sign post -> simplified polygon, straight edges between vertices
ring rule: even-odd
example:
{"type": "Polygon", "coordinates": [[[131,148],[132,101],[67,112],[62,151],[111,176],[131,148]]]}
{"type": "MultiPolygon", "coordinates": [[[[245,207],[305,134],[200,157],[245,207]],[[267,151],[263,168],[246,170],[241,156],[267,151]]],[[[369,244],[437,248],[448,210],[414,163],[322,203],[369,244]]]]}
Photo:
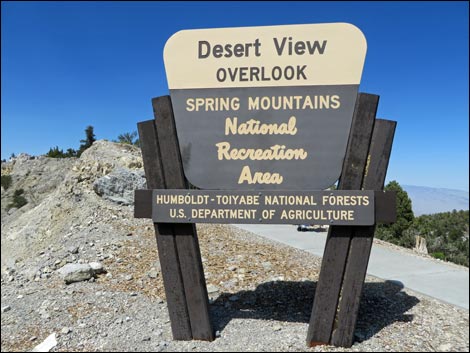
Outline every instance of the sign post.
{"type": "MultiPolygon", "coordinates": [[[[215,337],[210,321],[208,306],[208,297],[195,224],[176,224],[154,223],[157,244],[170,319],[174,340],[188,340],[195,339],[212,341],[215,337]]],[[[147,183],[147,188],[158,189],[187,189],[187,182],[183,173],[173,116],[171,102],[168,96],[152,99],[155,116],[155,120],[140,122],[138,128],[147,183]]],[[[151,207],[151,203],[143,202],[139,203],[136,198],[136,209],[151,207]]]]}
{"type": "Polygon", "coordinates": [[[318,344],[351,345],[376,222],[393,222],[395,217],[394,197],[382,191],[393,139],[395,122],[375,119],[379,96],[357,93],[367,46],[364,37],[356,27],[346,23],[179,31],[167,41],[164,54],[171,99],[167,96],[153,99],[155,120],[138,123],[145,172],[149,190],[135,190],[135,218],[153,218],[174,340],[213,340],[214,336],[209,317],[207,292],[196,230],[194,223],[323,224],[330,225],[319,281],[317,286],[307,338],[309,347],[318,344]],[[338,191],[325,190],[339,179],[338,191]],[[188,189],[189,182],[201,190],[188,189]]]}

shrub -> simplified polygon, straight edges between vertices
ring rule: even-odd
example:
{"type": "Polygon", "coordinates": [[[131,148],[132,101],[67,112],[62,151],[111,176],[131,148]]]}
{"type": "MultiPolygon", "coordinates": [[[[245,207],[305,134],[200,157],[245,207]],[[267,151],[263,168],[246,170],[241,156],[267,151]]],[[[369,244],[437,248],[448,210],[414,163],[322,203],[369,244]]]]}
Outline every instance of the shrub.
{"type": "Polygon", "coordinates": [[[15,208],[20,208],[25,205],[27,204],[27,200],[22,196],[24,192],[24,190],[22,189],[18,189],[14,191],[13,200],[8,206],[8,209],[15,208]]]}
{"type": "Polygon", "coordinates": [[[133,145],[135,144],[135,140],[137,136],[137,131],[136,133],[135,131],[131,133],[127,132],[119,135],[117,141],[120,143],[130,144],[133,145]]]}
{"type": "Polygon", "coordinates": [[[431,254],[433,257],[441,260],[445,260],[446,258],[444,254],[445,253],[439,252],[435,252],[431,254]]]}
{"type": "Polygon", "coordinates": [[[50,149],[46,155],[47,157],[54,158],[64,158],[66,157],[62,149],[60,151],[57,145],[56,147],[50,149]]]}
{"type": "Polygon", "coordinates": [[[10,187],[12,183],[12,179],[11,175],[1,175],[1,186],[6,190],[10,187]]]}

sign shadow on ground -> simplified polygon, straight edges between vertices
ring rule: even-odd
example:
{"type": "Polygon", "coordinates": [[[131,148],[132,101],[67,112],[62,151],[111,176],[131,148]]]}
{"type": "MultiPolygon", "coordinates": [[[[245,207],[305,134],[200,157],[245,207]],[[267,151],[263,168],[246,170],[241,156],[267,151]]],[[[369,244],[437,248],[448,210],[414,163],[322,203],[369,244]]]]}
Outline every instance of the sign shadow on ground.
{"type": "MultiPolygon", "coordinates": [[[[215,299],[210,306],[211,315],[215,330],[222,332],[229,322],[233,319],[248,319],[271,320],[282,322],[296,322],[308,324],[310,320],[310,314],[317,283],[312,281],[297,282],[293,281],[272,281],[259,284],[254,291],[244,290],[233,293],[224,292],[215,299]]],[[[386,327],[396,322],[413,322],[414,315],[406,313],[421,301],[417,298],[403,291],[404,285],[397,281],[386,281],[384,282],[365,282],[355,333],[355,341],[359,342],[369,339],[386,327]]]]}

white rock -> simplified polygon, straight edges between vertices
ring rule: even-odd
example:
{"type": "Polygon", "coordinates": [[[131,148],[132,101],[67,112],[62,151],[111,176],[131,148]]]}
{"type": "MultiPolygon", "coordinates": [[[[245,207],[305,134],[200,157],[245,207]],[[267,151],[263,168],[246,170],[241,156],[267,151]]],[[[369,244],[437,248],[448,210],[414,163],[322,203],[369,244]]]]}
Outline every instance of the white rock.
{"type": "Polygon", "coordinates": [[[154,268],[152,268],[148,273],[148,277],[150,278],[154,278],[153,279],[158,277],[158,273],[156,269],[154,268]]]}
{"type": "Polygon", "coordinates": [[[49,335],[44,341],[33,348],[32,352],[48,352],[54,347],[57,345],[56,334],[57,333],[52,333],[54,334],[49,335]]]}
{"type": "Polygon", "coordinates": [[[217,286],[210,284],[208,284],[207,287],[207,292],[210,293],[215,293],[219,291],[219,288],[217,286]]]}
{"type": "Polygon", "coordinates": [[[262,265],[263,268],[268,271],[272,269],[272,263],[268,261],[267,262],[263,262],[262,265]]]}
{"type": "Polygon", "coordinates": [[[68,264],[58,270],[59,273],[64,280],[66,284],[83,281],[87,280],[93,277],[94,273],[93,269],[87,264],[68,264]]]}
{"type": "Polygon", "coordinates": [[[452,345],[449,343],[445,343],[447,344],[442,344],[438,347],[437,351],[444,352],[453,350],[452,349],[452,345]]]}
{"type": "Polygon", "coordinates": [[[72,246],[68,248],[68,251],[72,254],[77,254],[79,251],[79,247],[77,246],[72,246]]]}
{"type": "Polygon", "coordinates": [[[102,264],[98,262],[90,262],[89,265],[95,274],[99,274],[104,272],[104,268],[102,264]]]}

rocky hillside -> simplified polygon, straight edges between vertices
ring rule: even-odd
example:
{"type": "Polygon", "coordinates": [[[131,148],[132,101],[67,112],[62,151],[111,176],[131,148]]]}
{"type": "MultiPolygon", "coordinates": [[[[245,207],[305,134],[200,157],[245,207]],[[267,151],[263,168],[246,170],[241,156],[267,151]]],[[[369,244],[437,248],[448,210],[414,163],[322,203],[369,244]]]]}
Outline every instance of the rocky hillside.
{"type": "MultiPolygon", "coordinates": [[[[9,173],[12,179],[11,186],[6,190],[2,187],[1,199],[2,235],[1,248],[2,266],[12,266],[50,248],[63,252],[67,249],[66,245],[78,245],[87,239],[92,228],[94,234],[102,233],[105,238],[113,235],[109,228],[108,218],[122,217],[123,210],[117,203],[107,202],[95,192],[93,183],[103,176],[107,180],[111,172],[123,168],[130,174],[134,171],[142,172],[140,150],[132,146],[111,143],[104,141],[97,141],[94,146],[82,154],[81,158],[54,159],[42,156],[34,158],[21,154],[17,159],[2,166],[2,174],[9,173]],[[14,193],[17,189],[23,189],[27,204],[20,208],[7,210],[14,193]],[[73,244],[70,238],[76,238],[79,243],[73,244]]],[[[127,197],[117,190],[110,190],[109,197],[127,197]]],[[[116,237],[121,232],[116,229],[116,237]]],[[[131,218],[128,223],[134,223],[131,218]]]]}
{"type": "MultiPolygon", "coordinates": [[[[2,175],[11,175],[11,185],[1,191],[1,333],[2,351],[29,351],[46,340],[51,351],[342,351],[345,350],[326,346],[307,349],[304,343],[321,260],[308,253],[274,243],[231,226],[215,225],[198,225],[198,233],[211,305],[211,318],[218,338],[213,342],[176,342],[171,340],[171,331],[151,220],[137,220],[133,218],[133,189],[145,187],[140,150],[132,146],[97,140],[80,158],[58,159],[21,155],[13,161],[2,164],[2,175]],[[21,190],[27,204],[21,207],[12,207],[15,191],[21,190]]],[[[468,312],[406,290],[396,284],[368,277],[356,332],[356,342],[350,351],[427,351],[444,350],[468,351],[468,312]]]]}

